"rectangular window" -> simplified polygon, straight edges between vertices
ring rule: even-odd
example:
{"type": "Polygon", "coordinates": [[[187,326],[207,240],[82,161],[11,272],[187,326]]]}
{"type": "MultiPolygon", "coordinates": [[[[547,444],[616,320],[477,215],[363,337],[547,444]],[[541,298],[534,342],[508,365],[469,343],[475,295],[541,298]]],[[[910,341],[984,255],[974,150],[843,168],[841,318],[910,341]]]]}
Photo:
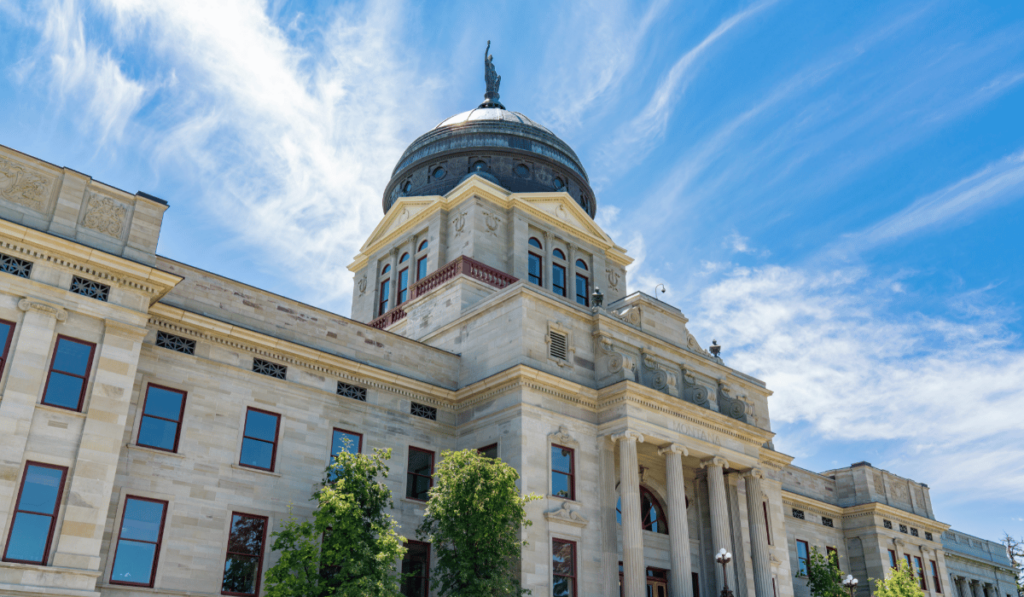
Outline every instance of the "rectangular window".
{"type": "Polygon", "coordinates": [[[417,264],[417,281],[421,280],[426,277],[427,273],[427,257],[425,256],[418,259],[417,264]]]}
{"type": "Polygon", "coordinates": [[[936,561],[932,560],[930,563],[933,584],[935,588],[935,592],[942,594],[942,589],[937,566],[936,561]]]}
{"type": "Polygon", "coordinates": [[[233,595],[259,595],[261,572],[268,522],[268,517],[237,513],[233,513],[222,582],[222,594],[233,595]]]}
{"type": "Polygon", "coordinates": [[[397,304],[401,304],[407,301],[408,297],[409,269],[405,268],[400,271],[398,275],[398,281],[399,285],[398,292],[398,299],[397,304]]]}
{"type": "Polygon", "coordinates": [[[693,593],[693,597],[700,597],[700,586],[699,575],[696,571],[691,573],[691,578],[693,593]]]}
{"type": "Polygon", "coordinates": [[[565,267],[557,264],[553,264],[552,269],[552,286],[554,293],[564,297],[566,294],[566,271],[565,267]]]}
{"type": "Polygon", "coordinates": [[[889,562],[890,568],[895,569],[897,568],[897,556],[895,550],[888,550],[889,558],[889,562]]]}
{"type": "Polygon", "coordinates": [[[907,569],[913,573],[913,565],[911,560],[911,556],[909,554],[905,554],[904,557],[907,564],[907,569]]]}
{"type": "Polygon", "coordinates": [[[13,518],[3,559],[5,561],[45,565],[47,561],[66,476],[67,468],[32,462],[27,462],[18,494],[13,518]]]}
{"type": "Polygon", "coordinates": [[[114,584],[123,584],[149,587],[153,586],[167,506],[165,501],[129,496],[126,500],[116,547],[110,582],[114,584]]]}
{"type": "Polygon", "coordinates": [[[767,537],[768,545],[772,545],[772,542],[770,529],[769,518],[767,510],[767,502],[762,502],[766,533],[767,537]]]}
{"type": "Polygon", "coordinates": [[[553,597],[576,597],[577,589],[576,542],[553,539],[552,546],[552,572],[553,578],[552,593],[553,597]]]}
{"type": "Polygon", "coordinates": [[[430,593],[429,586],[430,544],[411,540],[407,544],[407,551],[402,561],[402,572],[404,576],[402,583],[402,596],[407,597],[429,597],[430,593]]]}
{"type": "Polygon", "coordinates": [[[381,282],[379,307],[378,315],[384,315],[388,310],[390,286],[390,279],[386,279],[381,282]]]}
{"type": "Polygon", "coordinates": [[[434,452],[415,448],[410,446],[409,451],[407,475],[407,498],[422,501],[427,501],[429,497],[429,490],[432,486],[432,479],[434,460],[434,452]]]}
{"type": "Polygon", "coordinates": [[[0,376],[5,369],[6,362],[8,357],[10,346],[12,341],[15,324],[4,320],[0,320],[0,376]]]}
{"type": "Polygon", "coordinates": [[[809,550],[807,541],[797,540],[798,570],[798,576],[806,576],[808,572],[809,550]]]}
{"type": "Polygon", "coordinates": [[[276,448],[280,415],[249,407],[247,412],[239,465],[273,472],[276,458],[276,448]]]}
{"type": "Polygon", "coordinates": [[[919,580],[920,587],[923,591],[927,591],[927,585],[926,581],[925,572],[923,565],[922,558],[915,556],[914,558],[915,566],[915,570],[919,580]]]}
{"type": "Polygon", "coordinates": [[[536,254],[530,253],[528,255],[528,280],[529,282],[539,286],[543,286],[542,273],[542,258],[536,254]]]}
{"type": "Polygon", "coordinates": [[[145,446],[177,453],[181,426],[186,396],[185,392],[151,384],[147,388],[137,441],[138,445],[145,446]]]}
{"type": "Polygon", "coordinates": [[[563,446],[551,444],[551,460],[552,464],[551,477],[552,495],[573,500],[575,499],[574,484],[575,473],[574,468],[574,450],[563,446]]]}
{"type": "Polygon", "coordinates": [[[838,567],[839,560],[839,556],[837,548],[835,547],[826,546],[826,555],[827,559],[831,562],[834,554],[835,562],[836,566],[838,567]]]}
{"type": "Polygon", "coordinates": [[[337,454],[343,451],[353,454],[361,454],[363,435],[337,428],[334,428],[333,433],[331,456],[332,461],[337,454]]]}
{"type": "Polygon", "coordinates": [[[478,453],[483,456],[489,458],[494,459],[498,458],[498,444],[495,443],[485,447],[478,449],[478,453]]]}
{"type": "Polygon", "coordinates": [[[45,404],[76,411],[81,411],[92,361],[95,345],[63,336],[58,336],[42,401],[45,404]]]}
{"type": "Polygon", "coordinates": [[[587,277],[577,273],[576,278],[576,302],[581,305],[585,306],[589,306],[589,282],[587,277]]]}

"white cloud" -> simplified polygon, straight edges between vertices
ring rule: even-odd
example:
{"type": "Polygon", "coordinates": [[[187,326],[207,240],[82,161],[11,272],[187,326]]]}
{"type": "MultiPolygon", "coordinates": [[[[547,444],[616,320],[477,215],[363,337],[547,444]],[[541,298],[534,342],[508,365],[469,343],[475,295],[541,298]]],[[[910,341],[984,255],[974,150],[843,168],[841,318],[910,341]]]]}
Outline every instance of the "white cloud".
{"type": "Polygon", "coordinates": [[[763,257],[767,257],[772,253],[766,249],[760,250],[750,245],[749,238],[743,236],[736,232],[732,232],[723,239],[723,246],[735,253],[739,253],[763,257]]]}

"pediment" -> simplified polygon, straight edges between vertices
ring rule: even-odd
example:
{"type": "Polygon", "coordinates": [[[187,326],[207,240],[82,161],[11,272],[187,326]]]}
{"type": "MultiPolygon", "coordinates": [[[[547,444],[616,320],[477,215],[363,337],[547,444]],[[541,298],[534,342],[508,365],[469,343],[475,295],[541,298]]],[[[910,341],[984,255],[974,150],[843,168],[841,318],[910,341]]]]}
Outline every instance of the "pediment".
{"type": "Polygon", "coordinates": [[[541,214],[553,219],[562,226],[567,227],[585,236],[600,240],[600,244],[609,244],[615,246],[612,240],[566,192],[551,194],[545,193],[518,194],[514,197],[541,214]]]}
{"type": "Polygon", "coordinates": [[[405,227],[407,223],[415,219],[424,212],[433,204],[438,201],[441,197],[415,197],[411,198],[401,198],[394,204],[363,245],[359,251],[364,252],[380,240],[405,227]]]}

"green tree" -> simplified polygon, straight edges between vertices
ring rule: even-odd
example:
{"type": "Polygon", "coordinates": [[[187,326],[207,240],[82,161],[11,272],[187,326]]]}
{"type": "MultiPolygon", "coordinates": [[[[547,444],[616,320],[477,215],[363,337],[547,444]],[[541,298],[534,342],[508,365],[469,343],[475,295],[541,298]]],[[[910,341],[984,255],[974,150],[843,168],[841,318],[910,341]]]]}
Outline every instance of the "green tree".
{"type": "Polygon", "coordinates": [[[898,564],[898,568],[892,569],[890,575],[885,579],[871,579],[875,584],[874,597],[924,597],[924,593],[920,588],[920,581],[915,577],[914,573],[906,562],[901,560],[898,564]]]}
{"type": "Polygon", "coordinates": [[[848,591],[842,584],[843,576],[840,571],[836,552],[829,552],[825,555],[821,554],[816,547],[812,547],[808,563],[807,581],[810,592],[814,597],[848,597],[848,591]]]}
{"type": "Polygon", "coordinates": [[[430,575],[440,596],[483,597],[520,595],[530,592],[521,588],[517,571],[524,542],[520,538],[521,529],[531,524],[526,516],[525,505],[540,497],[535,495],[522,496],[516,485],[519,476],[515,469],[499,459],[486,458],[474,450],[443,451],[441,463],[434,476],[434,485],[430,490],[425,519],[417,531],[418,536],[429,540],[437,557],[437,565],[430,575]]]}
{"type": "Polygon", "coordinates": [[[272,549],[280,553],[280,561],[266,572],[267,596],[272,597],[363,597],[367,596],[400,597],[396,563],[405,554],[404,539],[396,532],[397,524],[386,511],[393,506],[391,491],[379,479],[387,478],[389,469],[385,462],[390,459],[391,450],[377,449],[372,456],[341,451],[325,472],[323,486],[313,494],[311,501],[318,502],[311,521],[300,521],[291,515],[273,535],[272,549]]]}

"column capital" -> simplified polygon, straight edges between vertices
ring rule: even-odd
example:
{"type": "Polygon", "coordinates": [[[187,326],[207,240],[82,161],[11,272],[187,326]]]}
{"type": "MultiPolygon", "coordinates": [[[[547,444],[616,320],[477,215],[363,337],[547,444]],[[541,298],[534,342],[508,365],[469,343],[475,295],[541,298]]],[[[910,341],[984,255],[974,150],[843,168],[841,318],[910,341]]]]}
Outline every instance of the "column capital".
{"type": "Polygon", "coordinates": [[[658,455],[665,455],[669,453],[673,453],[680,454],[683,456],[688,456],[689,453],[686,447],[676,443],[672,443],[667,446],[663,447],[658,450],[658,455]]]}
{"type": "Polygon", "coordinates": [[[742,473],[742,475],[745,479],[749,478],[764,479],[764,474],[762,469],[758,467],[754,467],[742,473]]]}
{"type": "Polygon", "coordinates": [[[631,430],[627,430],[620,433],[612,435],[610,439],[614,442],[618,442],[619,440],[623,440],[640,443],[644,443],[644,436],[639,432],[631,430]]]}
{"type": "Polygon", "coordinates": [[[26,312],[34,310],[53,317],[58,321],[66,321],[68,316],[66,310],[62,307],[53,303],[29,297],[25,297],[20,300],[18,304],[19,309],[26,312]]]}
{"type": "Polygon", "coordinates": [[[719,456],[715,456],[715,457],[704,460],[700,463],[702,468],[716,467],[720,467],[724,468],[729,466],[728,461],[723,458],[719,456]]]}

